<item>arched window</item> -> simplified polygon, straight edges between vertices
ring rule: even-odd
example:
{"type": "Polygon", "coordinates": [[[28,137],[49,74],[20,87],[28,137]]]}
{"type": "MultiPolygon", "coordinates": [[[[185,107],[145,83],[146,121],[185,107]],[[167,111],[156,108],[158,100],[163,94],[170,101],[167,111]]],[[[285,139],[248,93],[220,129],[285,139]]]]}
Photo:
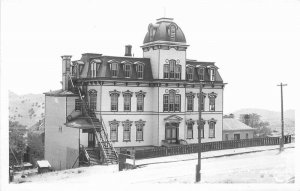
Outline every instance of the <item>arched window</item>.
{"type": "Polygon", "coordinates": [[[143,77],[144,69],[144,65],[142,64],[138,64],[137,67],[137,78],[142,79],[143,77]]]}
{"type": "Polygon", "coordinates": [[[215,119],[211,119],[210,121],[209,119],[209,138],[215,138],[215,128],[216,120],[215,119]]]}
{"type": "Polygon", "coordinates": [[[186,121],[187,129],[187,139],[193,139],[193,131],[194,121],[190,119],[186,121]]]}
{"type": "MultiPolygon", "coordinates": [[[[206,94],[202,92],[201,95],[202,95],[201,99],[200,108],[201,106],[201,111],[204,111],[205,109],[205,102],[206,94]]],[[[198,101],[200,101],[199,93],[197,93],[198,101]]],[[[198,110],[199,112],[199,108],[198,106],[198,110]]]]}
{"type": "Polygon", "coordinates": [[[125,78],[129,78],[131,75],[131,65],[129,64],[125,64],[124,67],[125,74],[125,78]]]}
{"type": "Polygon", "coordinates": [[[204,74],[205,68],[203,67],[199,67],[199,79],[200,81],[204,81],[204,74]]]}
{"type": "Polygon", "coordinates": [[[124,111],[131,111],[131,98],[133,93],[128,90],[124,92],[123,91],[124,103],[124,111]]]}
{"type": "MultiPolygon", "coordinates": [[[[201,120],[200,127],[201,133],[200,131],[201,138],[204,138],[204,128],[205,122],[202,118],[201,120]]],[[[199,129],[199,120],[197,121],[198,125],[198,131],[199,129]]]]}
{"type": "Polygon", "coordinates": [[[210,71],[210,79],[211,81],[215,81],[216,71],[216,69],[215,68],[211,68],[210,71]]]}
{"type": "Polygon", "coordinates": [[[145,121],[144,121],[140,119],[139,121],[135,121],[136,129],[136,141],[143,141],[143,129],[145,125],[145,121]]]}
{"type": "Polygon", "coordinates": [[[166,62],[168,63],[164,64],[163,72],[164,72],[163,74],[163,78],[166,79],[176,79],[180,80],[181,78],[181,65],[179,65],[179,60],[177,61],[173,59],[171,60],[166,60],[166,62]]]}
{"type": "Polygon", "coordinates": [[[194,101],[195,93],[190,92],[186,94],[187,100],[187,111],[193,111],[194,109],[194,101]]]}
{"type": "Polygon", "coordinates": [[[193,80],[193,74],[194,68],[192,67],[187,67],[187,80],[193,80]]]}
{"type": "Polygon", "coordinates": [[[167,79],[169,78],[169,64],[164,64],[164,78],[167,79]]]}
{"type": "Polygon", "coordinates": [[[180,111],[181,98],[180,94],[176,94],[176,91],[172,89],[172,90],[169,91],[169,94],[165,94],[163,97],[163,111],[166,112],[171,112],[180,111]]]}
{"type": "Polygon", "coordinates": [[[123,128],[123,141],[126,142],[130,142],[131,138],[131,131],[132,121],[127,120],[122,122],[123,128]]]}
{"type": "Polygon", "coordinates": [[[118,75],[118,64],[116,63],[111,63],[111,76],[113,77],[117,77],[118,75]]]}
{"type": "Polygon", "coordinates": [[[172,25],[170,25],[170,39],[171,41],[175,41],[176,30],[176,26],[172,25]]]}
{"type": "Polygon", "coordinates": [[[170,79],[174,79],[175,77],[175,72],[176,62],[177,61],[173,60],[168,61],[170,62],[170,79]]]}
{"type": "Polygon", "coordinates": [[[120,94],[120,92],[115,90],[114,91],[110,91],[109,93],[111,98],[111,111],[118,111],[118,98],[120,94]]]}
{"type": "Polygon", "coordinates": [[[179,80],[181,79],[181,65],[178,64],[176,65],[175,78],[179,80]]]}
{"type": "Polygon", "coordinates": [[[89,90],[89,103],[90,109],[93,113],[94,112],[96,111],[97,103],[97,91],[93,89],[91,90],[89,90]]]}
{"type": "Polygon", "coordinates": [[[143,92],[142,90],[138,92],[135,92],[137,99],[137,111],[144,111],[144,99],[146,92],[143,92]]]}
{"type": "Polygon", "coordinates": [[[217,96],[217,94],[213,92],[208,95],[209,99],[209,111],[215,111],[215,100],[217,96]]]}
{"type": "Polygon", "coordinates": [[[110,140],[114,142],[117,142],[118,140],[118,132],[119,120],[118,122],[115,118],[113,121],[109,121],[110,131],[110,140]]]}

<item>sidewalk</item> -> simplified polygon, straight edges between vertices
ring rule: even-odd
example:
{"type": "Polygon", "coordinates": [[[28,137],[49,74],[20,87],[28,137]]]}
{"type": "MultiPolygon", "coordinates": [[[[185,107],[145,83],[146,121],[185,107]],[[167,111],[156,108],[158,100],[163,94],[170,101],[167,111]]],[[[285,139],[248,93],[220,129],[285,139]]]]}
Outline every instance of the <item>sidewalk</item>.
{"type": "MultiPolygon", "coordinates": [[[[253,147],[241,148],[233,149],[221,150],[205,152],[201,153],[201,159],[205,159],[221,157],[244,154],[256,152],[260,152],[270,150],[279,150],[279,145],[273,145],[271,146],[263,146],[253,147]]],[[[140,166],[142,166],[152,164],[166,163],[182,161],[195,160],[199,159],[198,158],[198,153],[193,153],[191,154],[175,155],[171,156],[154,158],[144,159],[140,159],[135,161],[135,165],[140,166]]],[[[286,149],[295,147],[295,143],[291,143],[289,144],[285,144],[284,147],[286,149]]]]}

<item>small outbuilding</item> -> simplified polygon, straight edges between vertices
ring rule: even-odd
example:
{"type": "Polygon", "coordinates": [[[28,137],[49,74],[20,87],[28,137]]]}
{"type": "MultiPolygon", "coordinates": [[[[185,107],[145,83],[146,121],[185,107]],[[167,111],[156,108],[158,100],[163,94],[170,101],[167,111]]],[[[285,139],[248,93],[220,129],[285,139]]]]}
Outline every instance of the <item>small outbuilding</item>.
{"type": "Polygon", "coordinates": [[[41,161],[37,161],[38,171],[39,175],[41,173],[43,173],[51,171],[51,167],[50,163],[46,160],[39,160],[41,161]]]}
{"type": "Polygon", "coordinates": [[[236,119],[232,118],[224,118],[223,121],[223,141],[232,140],[248,139],[252,139],[254,136],[254,131],[255,129],[243,123],[236,119]]]}

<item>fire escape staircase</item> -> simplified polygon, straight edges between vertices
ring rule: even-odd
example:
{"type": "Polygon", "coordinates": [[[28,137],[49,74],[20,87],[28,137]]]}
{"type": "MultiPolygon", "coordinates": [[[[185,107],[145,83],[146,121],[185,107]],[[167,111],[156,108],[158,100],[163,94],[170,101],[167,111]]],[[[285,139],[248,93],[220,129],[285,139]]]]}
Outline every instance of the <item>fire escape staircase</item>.
{"type": "MultiPolygon", "coordinates": [[[[108,137],[107,131],[101,115],[100,116],[100,121],[97,117],[94,111],[89,109],[87,102],[82,94],[82,90],[77,86],[75,86],[71,77],[72,76],[69,76],[73,89],[73,91],[79,95],[82,104],[82,113],[85,115],[92,125],[92,129],[95,135],[95,140],[97,144],[100,149],[100,158],[104,164],[108,165],[109,164],[114,164],[118,163],[118,154],[114,148],[112,144],[112,143],[108,137]]],[[[90,153],[89,151],[88,154],[90,153]]]]}

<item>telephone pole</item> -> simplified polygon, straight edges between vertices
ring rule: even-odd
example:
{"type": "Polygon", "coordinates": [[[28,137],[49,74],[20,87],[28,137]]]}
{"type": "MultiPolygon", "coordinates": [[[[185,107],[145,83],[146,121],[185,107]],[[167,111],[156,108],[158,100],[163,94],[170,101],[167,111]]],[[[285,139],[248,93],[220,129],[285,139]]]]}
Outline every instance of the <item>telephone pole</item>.
{"type": "Polygon", "coordinates": [[[281,135],[282,133],[281,138],[280,147],[280,151],[283,151],[284,147],[284,115],[283,111],[284,113],[283,108],[283,86],[287,86],[287,84],[283,84],[281,83],[278,85],[276,85],[281,87],[281,135]]]}
{"type": "Polygon", "coordinates": [[[199,115],[198,132],[198,164],[196,166],[196,182],[200,182],[201,180],[201,122],[202,124],[201,118],[201,114],[202,110],[201,106],[202,100],[202,84],[200,81],[199,94],[198,105],[199,115]]]}

